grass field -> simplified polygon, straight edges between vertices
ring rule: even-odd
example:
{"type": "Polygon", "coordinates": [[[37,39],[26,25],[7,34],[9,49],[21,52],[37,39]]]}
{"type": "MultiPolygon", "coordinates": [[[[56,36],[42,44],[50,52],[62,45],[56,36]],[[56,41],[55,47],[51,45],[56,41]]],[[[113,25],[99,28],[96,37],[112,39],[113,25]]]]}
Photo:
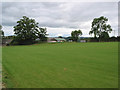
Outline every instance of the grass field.
{"type": "Polygon", "coordinates": [[[3,75],[4,79],[2,80],[6,83],[6,87],[13,88],[65,88],[117,88],[118,86],[118,43],[116,42],[112,42],[110,43],[68,43],[48,44],[31,45],[27,46],[15,46],[3,47],[3,59],[2,63],[3,67],[3,75]]]}

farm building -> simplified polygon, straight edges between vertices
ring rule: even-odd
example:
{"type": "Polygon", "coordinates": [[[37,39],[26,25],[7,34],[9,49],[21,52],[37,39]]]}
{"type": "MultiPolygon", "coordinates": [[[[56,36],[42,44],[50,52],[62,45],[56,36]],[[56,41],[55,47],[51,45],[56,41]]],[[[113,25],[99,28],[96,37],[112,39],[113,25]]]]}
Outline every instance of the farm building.
{"type": "Polygon", "coordinates": [[[67,41],[63,38],[51,38],[49,37],[47,41],[50,42],[64,42],[67,41]]]}
{"type": "Polygon", "coordinates": [[[80,42],[86,42],[86,40],[80,40],[80,42]]]}
{"type": "Polygon", "coordinates": [[[65,38],[67,42],[73,42],[72,38],[71,37],[67,37],[65,38]]]}
{"type": "Polygon", "coordinates": [[[67,41],[63,38],[53,38],[57,41],[55,42],[64,42],[67,41]]]}

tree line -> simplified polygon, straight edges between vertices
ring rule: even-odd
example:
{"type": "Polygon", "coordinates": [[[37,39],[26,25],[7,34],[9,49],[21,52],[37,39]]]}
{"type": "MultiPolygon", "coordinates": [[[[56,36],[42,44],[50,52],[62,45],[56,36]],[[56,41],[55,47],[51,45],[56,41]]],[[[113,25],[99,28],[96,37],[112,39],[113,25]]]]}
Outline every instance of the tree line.
{"type": "MultiPolygon", "coordinates": [[[[39,23],[34,20],[36,19],[31,19],[25,16],[23,16],[23,18],[18,21],[17,20],[17,24],[18,25],[14,26],[14,32],[15,36],[12,42],[10,43],[13,44],[17,44],[15,45],[20,44],[18,45],[27,44],[32,44],[36,42],[36,40],[40,42],[43,42],[47,40],[47,28],[45,28],[39,27],[39,23]]],[[[109,37],[109,33],[111,33],[112,29],[110,24],[107,24],[108,18],[107,18],[103,16],[101,16],[101,17],[93,19],[92,26],[91,24],[91,29],[89,33],[90,35],[94,35],[94,38],[93,39],[97,41],[107,40],[109,37]]],[[[72,31],[71,34],[71,39],[76,42],[77,42],[80,37],[83,33],[82,34],[82,30],[74,30],[76,31],[72,31]]],[[[4,33],[2,29],[2,27],[0,24],[0,32],[1,37],[4,37],[4,33]]]]}

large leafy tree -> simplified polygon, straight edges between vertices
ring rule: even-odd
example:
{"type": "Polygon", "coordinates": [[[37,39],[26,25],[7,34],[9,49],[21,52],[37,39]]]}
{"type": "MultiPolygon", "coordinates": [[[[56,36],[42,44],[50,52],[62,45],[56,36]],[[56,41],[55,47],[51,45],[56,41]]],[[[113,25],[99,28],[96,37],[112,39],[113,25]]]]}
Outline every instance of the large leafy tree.
{"type": "Polygon", "coordinates": [[[23,18],[18,21],[17,20],[17,24],[18,25],[14,26],[14,30],[16,37],[15,36],[15,41],[17,41],[19,45],[20,44],[29,44],[34,43],[37,38],[40,38],[40,40],[44,37],[46,36],[46,31],[47,33],[46,29],[42,28],[39,28],[38,24],[40,23],[38,23],[33,19],[31,19],[25,16],[23,16],[23,18]]]}
{"type": "Polygon", "coordinates": [[[71,32],[71,36],[73,41],[77,41],[80,35],[81,36],[82,35],[82,31],[80,30],[76,30],[71,32]]]}
{"type": "Polygon", "coordinates": [[[92,23],[92,27],[90,32],[88,33],[90,34],[94,34],[94,38],[99,38],[100,39],[104,37],[109,37],[109,34],[107,33],[111,33],[112,29],[110,25],[108,24],[107,23],[108,19],[106,17],[102,16],[98,18],[95,18],[92,23]]]}

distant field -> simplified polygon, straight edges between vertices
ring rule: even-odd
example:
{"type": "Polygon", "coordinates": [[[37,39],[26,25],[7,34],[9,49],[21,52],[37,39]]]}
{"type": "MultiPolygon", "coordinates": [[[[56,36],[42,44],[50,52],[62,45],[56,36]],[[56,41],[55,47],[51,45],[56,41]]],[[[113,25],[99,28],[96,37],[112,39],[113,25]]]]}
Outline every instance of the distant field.
{"type": "Polygon", "coordinates": [[[4,78],[3,80],[6,84],[7,87],[12,88],[117,88],[118,86],[118,44],[116,41],[115,43],[111,42],[112,43],[68,43],[48,44],[31,45],[27,46],[15,46],[3,47],[3,53],[2,51],[3,57],[2,63],[3,67],[3,74],[4,78]]]}

